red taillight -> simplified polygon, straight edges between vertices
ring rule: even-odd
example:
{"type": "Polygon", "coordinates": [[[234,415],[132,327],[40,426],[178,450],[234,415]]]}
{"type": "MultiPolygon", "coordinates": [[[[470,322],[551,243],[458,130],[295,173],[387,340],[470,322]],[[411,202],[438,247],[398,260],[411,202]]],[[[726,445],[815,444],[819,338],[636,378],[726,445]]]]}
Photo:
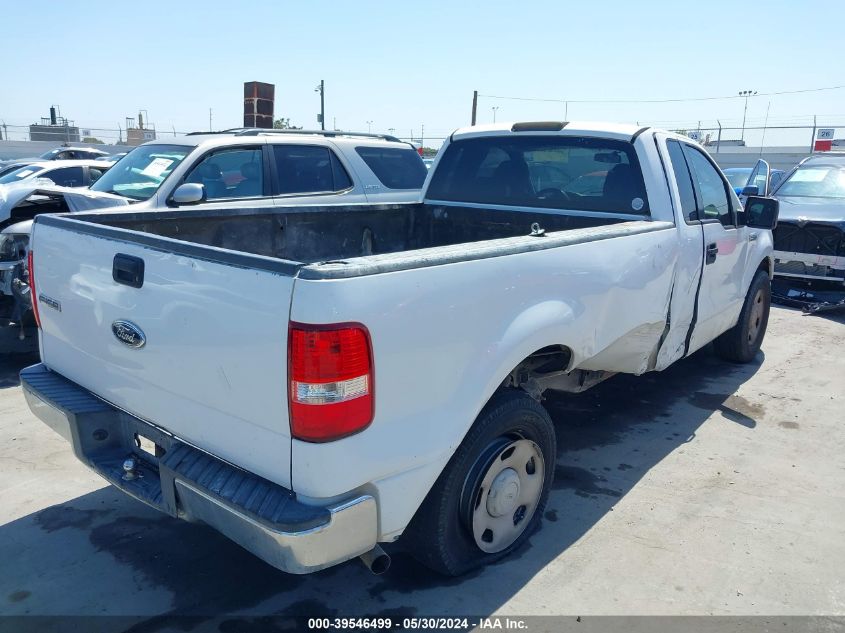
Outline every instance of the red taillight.
{"type": "Polygon", "coordinates": [[[290,422],[293,437],[306,441],[319,442],[331,441],[361,431],[369,425],[373,418],[374,410],[372,357],[369,334],[363,326],[355,324],[322,325],[292,324],[289,333],[289,382],[290,422]]]}
{"type": "Polygon", "coordinates": [[[38,310],[37,295],[35,281],[33,259],[33,251],[29,250],[27,258],[28,273],[29,279],[30,294],[33,312],[37,327],[41,327],[39,311],[38,310]]]}

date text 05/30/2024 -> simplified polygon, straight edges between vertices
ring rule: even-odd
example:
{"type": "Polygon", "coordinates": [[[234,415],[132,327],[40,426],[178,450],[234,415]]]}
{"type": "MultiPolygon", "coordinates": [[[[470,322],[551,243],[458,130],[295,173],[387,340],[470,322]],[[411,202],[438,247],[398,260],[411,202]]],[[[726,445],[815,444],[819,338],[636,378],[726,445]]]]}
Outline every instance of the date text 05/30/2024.
{"type": "Polygon", "coordinates": [[[377,630],[454,630],[458,631],[481,630],[527,630],[527,624],[523,619],[508,617],[463,618],[415,617],[394,620],[389,617],[377,617],[373,618],[308,618],[308,630],[364,630],[368,629],[377,630]]]}

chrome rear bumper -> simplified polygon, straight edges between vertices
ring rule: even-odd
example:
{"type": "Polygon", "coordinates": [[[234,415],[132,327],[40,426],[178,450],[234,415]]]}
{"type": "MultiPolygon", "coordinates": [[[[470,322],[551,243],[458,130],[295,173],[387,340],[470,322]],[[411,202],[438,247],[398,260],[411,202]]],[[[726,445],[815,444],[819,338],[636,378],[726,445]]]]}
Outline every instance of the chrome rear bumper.
{"type": "Polygon", "coordinates": [[[38,364],[21,371],[21,382],[26,400],[36,416],[70,442],[78,458],[124,492],[172,516],[206,523],[271,565],[288,573],[303,574],[319,570],[353,558],[371,550],[376,546],[378,528],[376,501],[371,495],[361,495],[324,507],[310,506],[297,501],[295,494],[283,487],[240,469],[181,441],[162,429],[113,407],[78,385],[38,364]],[[158,457],[138,447],[137,438],[144,438],[156,444],[158,457]],[[135,467],[127,479],[124,463],[131,458],[135,467]]]}

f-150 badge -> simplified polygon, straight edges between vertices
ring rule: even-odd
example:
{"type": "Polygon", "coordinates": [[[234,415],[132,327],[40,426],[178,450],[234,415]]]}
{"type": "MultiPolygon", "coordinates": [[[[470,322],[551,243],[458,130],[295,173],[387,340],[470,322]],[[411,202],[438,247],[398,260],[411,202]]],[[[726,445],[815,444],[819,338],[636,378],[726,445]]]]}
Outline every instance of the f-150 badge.
{"type": "Polygon", "coordinates": [[[131,348],[142,348],[146,342],[146,338],[144,332],[136,325],[130,321],[122,320],[117,320],[112,323],[111,329],[114,335],[120,342],[131,348]]]}

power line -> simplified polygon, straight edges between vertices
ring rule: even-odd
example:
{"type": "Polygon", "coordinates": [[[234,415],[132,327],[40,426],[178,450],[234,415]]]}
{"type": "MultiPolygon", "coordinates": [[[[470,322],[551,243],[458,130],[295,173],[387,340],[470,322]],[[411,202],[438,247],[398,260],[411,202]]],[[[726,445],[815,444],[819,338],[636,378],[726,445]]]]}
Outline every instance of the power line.
{"type": "MultiPolygon", "coordinates": [[[[719,96],[686,98],[656,99],[569,99],[547,98],[521,97],[479,94],[478,97],[506,100],[561,103],[565,104],[572,103],[588,104],[603,103],[667,103],[713,101],[717,100],[740,99],[745,97],[738,95],[719,96]]],[[[815,92],[845,89],[845,85],[826,87],[759,93],[755,96],[772,96],[815,92]]]]}

